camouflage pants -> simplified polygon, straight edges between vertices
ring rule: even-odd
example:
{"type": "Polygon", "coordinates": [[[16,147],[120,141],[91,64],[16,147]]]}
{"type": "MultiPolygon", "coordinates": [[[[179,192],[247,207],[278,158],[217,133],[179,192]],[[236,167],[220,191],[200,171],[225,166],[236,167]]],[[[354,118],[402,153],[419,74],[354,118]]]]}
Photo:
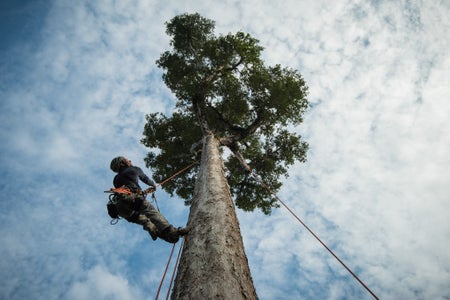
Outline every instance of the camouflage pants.
{"type": "Polygon", "coordinates": [[[116,204],[119,214],[123,218],[130,222],[142,225],[144,230],[154,233],[159,233],[163,231],[171,225],[166,219],[159,211],[155,209],[153,205],[144,198],[145,197],[134,195],[121,195],[123,196],[117,197],[116,204]]]}

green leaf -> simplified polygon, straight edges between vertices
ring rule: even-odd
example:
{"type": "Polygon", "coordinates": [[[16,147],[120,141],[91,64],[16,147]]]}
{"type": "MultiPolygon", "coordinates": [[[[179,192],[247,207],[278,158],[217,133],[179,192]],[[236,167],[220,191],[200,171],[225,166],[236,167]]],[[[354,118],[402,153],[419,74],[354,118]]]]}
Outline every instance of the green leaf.
{"type": "MultiPolygon", "coordinates": [[[[215,36],[214,31],[214,22],[197,14],[181,14],[166,23],[171,49],[162,53],[156,64],[164,70],[163,79],[165,83],[177,97],[176,109],[170,118],[158,113],[148,114],[142,143],[151,149],[146,158],[147,166],[155,170],[155,179],[162,180],[200,157],[198,152],[190,152],[192,146],[200,140],[206,132],[212,131],[216,137],[227,141],[229,147],[237,151],[245,157],[249,165],[275,193],[282,187],[282,179],[288,175],[288,167],[297,162],[305,162],[308,146],[298,134],[288,131],[302,123],[304,114],[308,106],[307,96],[308,88],[301,74],[295,69],[279,66],[266,66],[260,57],[262,49],[258,40],[243,32],[231,33],[215,36]]],[[[272,209],[278,206],[271,194],[230,155],[225,161],[230,190],[238,207],[250,212],[256,208],[269,215],[272,209]]],[[[192,196],[198,165],[163,187],[171,194],[176,193],[188,202],[192,196]]]]}

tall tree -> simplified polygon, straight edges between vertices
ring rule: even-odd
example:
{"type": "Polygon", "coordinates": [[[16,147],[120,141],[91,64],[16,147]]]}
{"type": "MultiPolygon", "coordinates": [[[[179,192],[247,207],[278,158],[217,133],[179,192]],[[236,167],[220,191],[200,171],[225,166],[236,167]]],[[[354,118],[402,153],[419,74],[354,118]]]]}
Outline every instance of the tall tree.
{"type": "Polygon", "coordinates": [[[148,114],[142,143],[152,149],[145,158],[147,166],[153,168],[156,181],[166,178],[192,161],[200,159],[200,164],[163,187],[171,194],[176,193],[191,205],[188,223],[190,231],[186,239],[172,295],[172,299],[257,299],[244,249],[234,205],[246,211],[252,211],[257,208],[268,214],[277,206],[276,199],[263,187],[240,165],[248,165],[276,192],[281,186],[281,176],[288,176],[287,168],[296,161],[305,162],[307,145],[299,135],[289,130],[301,123],[303,114],[307,107],[307,87],[299,71],[277,65],[271,67],[264,64],[260,56],[263,49],[255,38],[242,32],[218,36],[214,35],[215,22],[196,14],[182,14],[166,23],[167,33],[171,38],[171,51],[164,52],[156,63],[164,70],[163,80],[177,97],[176,109],[170,118],[158,113],[148,114]],[[237,156],[228,155],[222,150],[225,145],[237,156]]]}

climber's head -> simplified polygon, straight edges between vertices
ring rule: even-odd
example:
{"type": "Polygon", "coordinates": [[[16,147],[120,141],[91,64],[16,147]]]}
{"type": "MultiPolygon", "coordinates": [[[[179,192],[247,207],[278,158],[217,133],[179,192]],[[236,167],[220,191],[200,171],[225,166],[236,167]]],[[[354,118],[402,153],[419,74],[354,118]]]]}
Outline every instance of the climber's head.
{"type": "Polygon", "coordinates": [[[132,164],[131,160],[128,159],[123,156],[118,156],[114,158],[113,158],[110,164],[110,167],[113,172],[118,173],[121,167],[126,166],[132,166],[132,164]]]}

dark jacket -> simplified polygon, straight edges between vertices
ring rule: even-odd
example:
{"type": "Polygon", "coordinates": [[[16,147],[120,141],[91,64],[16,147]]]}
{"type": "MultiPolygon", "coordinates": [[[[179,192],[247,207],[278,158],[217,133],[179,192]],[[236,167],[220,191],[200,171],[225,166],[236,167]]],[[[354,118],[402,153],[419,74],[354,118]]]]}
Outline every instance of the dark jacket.
{"type": "Polygon", "coordinates": [[[114,178],[113,183],[116,188],[126,185],[129,188],[134,192],[140,191],[142,189],[139,185],[139,180],[150,186],[155,186],[154,181],[150,179],[147,175],[144,174],[141,168],[134,166],[124,167],[120,169],[118,174],[114,178]]]}

